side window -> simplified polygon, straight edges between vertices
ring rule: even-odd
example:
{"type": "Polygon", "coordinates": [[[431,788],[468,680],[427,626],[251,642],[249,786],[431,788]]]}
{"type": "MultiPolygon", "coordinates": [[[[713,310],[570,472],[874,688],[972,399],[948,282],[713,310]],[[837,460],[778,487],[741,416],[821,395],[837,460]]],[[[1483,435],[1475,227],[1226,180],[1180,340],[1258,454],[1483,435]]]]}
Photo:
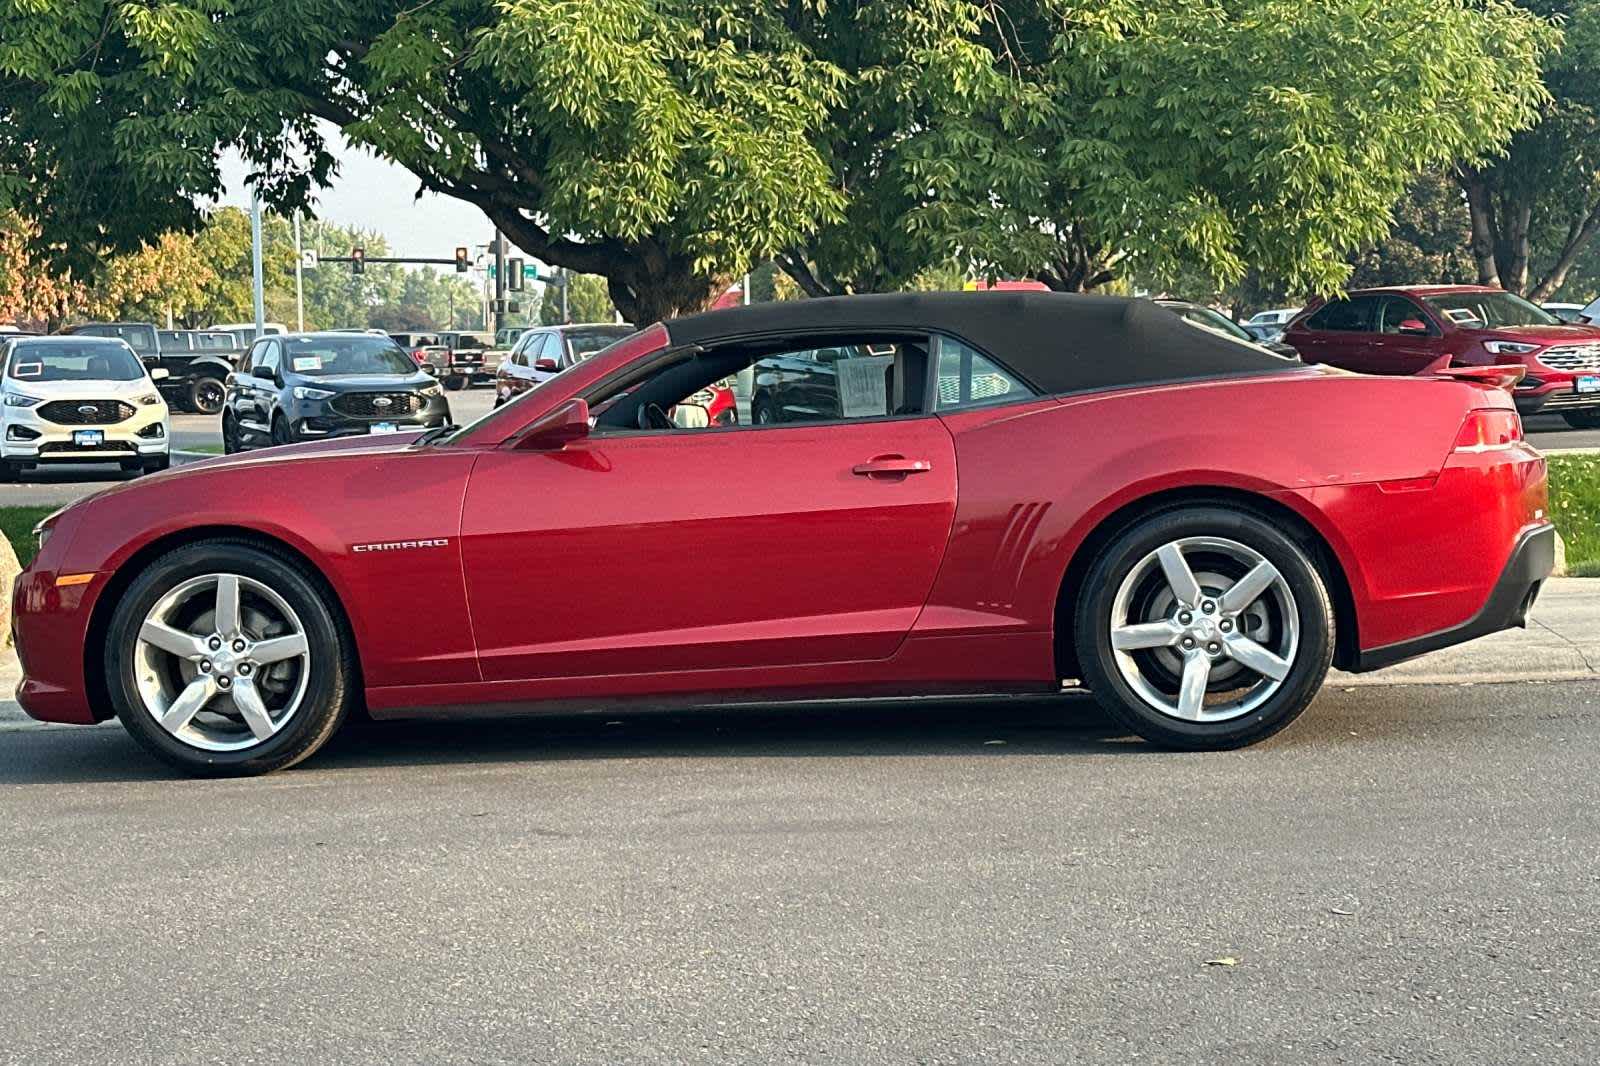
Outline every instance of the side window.
{"type": "Polygon", "coordinates": [[[555,360],[558,367],[563,367],[563,346],[560,335],[554,332],[544,334],[541,346],[537,351],[535,358],[550,359],[555,360]]]}
{"type": "Polygon", "coordinates": [[[1309,329],[1342,332],[1371,332],[1374,327],[1373,322],[1376,300],[1370,296],[1332,301],[1312,315],[1306,323],[1309,329]]]}
{"type": "Polygon", "coordinates": [[[264,378],[272,378],[280,365],[279,347],[276,341],[262,340],[257,343],[251,354],[251,372],[253,376],[264,378]]]}
{"type": "Polygon", "coordinates": [[[1399,296],[1385,296],[1382,301],[1379,308],[1377,329],[1380,333],[1394,335],[1402,333],[1401,324],[1412,323],[1412,328],[1403,332],[1416,335],[1416,325],[1420,323],[1426,330],[1428,336],[1438,336],[1439,332],[1420,308],[1407,298],[1399,296]]]}
{"type": "Polygon", "coordinates": [[[937,339],[938,357],[936,409],[941,411],[956,410],[1014,401],[1034,395],[1031,389],[1017,381],[989,359],[962,342],[942,337],[937,339]]]}

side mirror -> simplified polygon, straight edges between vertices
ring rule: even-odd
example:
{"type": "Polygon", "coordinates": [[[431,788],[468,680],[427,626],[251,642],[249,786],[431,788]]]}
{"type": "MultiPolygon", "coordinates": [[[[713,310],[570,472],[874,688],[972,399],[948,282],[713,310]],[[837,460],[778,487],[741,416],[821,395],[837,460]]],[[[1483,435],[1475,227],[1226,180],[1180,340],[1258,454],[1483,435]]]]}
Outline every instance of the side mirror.
{"type": "Polygon", "coordinates": [[[160,381],[168,378],[171,375],[168,369],[161,367],[149,368],[149,375],[152,381],[160,381]]]}
{"type": "Polygon", "coordinates": [[[541,372],[559,372],[559,367],[556,359],[548,357],[541,357],[536,360],[534,364],[534,370],[541,372]]]}
{"type": "Polygon", "coordinates": [[[591,429],[590,409],[586,401],[580,398],[568,401],[537,419],[521,433],[512,446],[517,450],[556,451],[573,442],[587,437],[591,429]]]}
{"type": "Polygon", "coordinates": [[[1428,335],[1428,326],[1422,321],[1414,318],[1403,320],[1398,327],[1398,332],[1405,335],[1422,336],[1428,335]]]}

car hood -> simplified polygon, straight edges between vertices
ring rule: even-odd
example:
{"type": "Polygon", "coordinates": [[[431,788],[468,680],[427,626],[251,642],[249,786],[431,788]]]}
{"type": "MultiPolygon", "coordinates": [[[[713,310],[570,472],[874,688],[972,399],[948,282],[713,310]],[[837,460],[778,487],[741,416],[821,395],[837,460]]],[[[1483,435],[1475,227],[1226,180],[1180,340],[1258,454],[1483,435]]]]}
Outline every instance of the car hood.
{"type": "Polygon", "coordinates": [[[47,401],[54,400],[121,398],[145,395],[155,390],[155,382],[143,377],[127,381],[104,380],[36,381],[6,377],[3,390],[40,398],[47,401]]]}
{"type": "Polygon", "coordinates": [[[1549,345],[1558,344],[1588,344],[1600,342],[1600,327],[1571,324],[1539,325],[1491,328],[1462,328],[1464,332],[1474,337],[1488,340],[1497,339],[1549,345]]]}
{"type": "Polygon", "coordinates": [[[406,376],[376,374],[372,375],[320,376],[292,374],[293,384],[340,391],[411,390],[435,384],[435,379],[422,373],[406,376]]]}

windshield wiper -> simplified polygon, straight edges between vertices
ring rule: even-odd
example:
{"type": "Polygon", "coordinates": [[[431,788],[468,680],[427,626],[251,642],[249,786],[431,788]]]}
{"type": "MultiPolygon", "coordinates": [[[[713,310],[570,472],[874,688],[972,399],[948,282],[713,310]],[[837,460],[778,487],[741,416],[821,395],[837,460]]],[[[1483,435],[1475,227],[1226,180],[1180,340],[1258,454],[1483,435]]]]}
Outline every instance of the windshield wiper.
{"type": "Polygon", "coordinates": [[[428,445],[442,437],[460,428],[454,424],[449,424],[426,431],[413,442],[413,446],[423,446],[428,445]]]}

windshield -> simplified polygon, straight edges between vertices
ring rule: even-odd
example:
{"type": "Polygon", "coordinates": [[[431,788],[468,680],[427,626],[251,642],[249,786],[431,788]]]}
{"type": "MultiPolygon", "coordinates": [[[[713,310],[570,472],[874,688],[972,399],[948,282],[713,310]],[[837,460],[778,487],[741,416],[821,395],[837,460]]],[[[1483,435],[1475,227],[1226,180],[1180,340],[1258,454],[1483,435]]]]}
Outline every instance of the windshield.
{"type": "Polygon", "coordinates": [[[1561,322],[1554,316],[1526,300],[1511,293],[1496,291],[1482,292],[1453,292],[1424,297],[1424,301],[1458,325],[1477,328],[1482,327],[1493,328],[1538,325],[1557,325],[1561,322]]]}
{"type": "Polygon", "coordinates": [[[289,338],[284,341],[286,369],[298,374],[317,377],[360,375],[395,375],[410,376],[416,372],[416,366],[409,356],[389,338],[369,335],[351,335],[347,337],[305,337],[289,338]]]}
{"type": "Polygon", "coordinates": [[[574,357],[579,360],[586,359],[616,342],[633,334],[634,330],[631,326],[609,327],[567,331],[566,336],[570,344],[574,357]]]}
{"type": "Polygon", "coordinates": [[[142,363],[126,345],[119,343],[80,343],[53,342],[48,344],[19,344],[14,347],[6,367],[6,376],[16,381],[134,381],[146,376],[142,363]]]}

